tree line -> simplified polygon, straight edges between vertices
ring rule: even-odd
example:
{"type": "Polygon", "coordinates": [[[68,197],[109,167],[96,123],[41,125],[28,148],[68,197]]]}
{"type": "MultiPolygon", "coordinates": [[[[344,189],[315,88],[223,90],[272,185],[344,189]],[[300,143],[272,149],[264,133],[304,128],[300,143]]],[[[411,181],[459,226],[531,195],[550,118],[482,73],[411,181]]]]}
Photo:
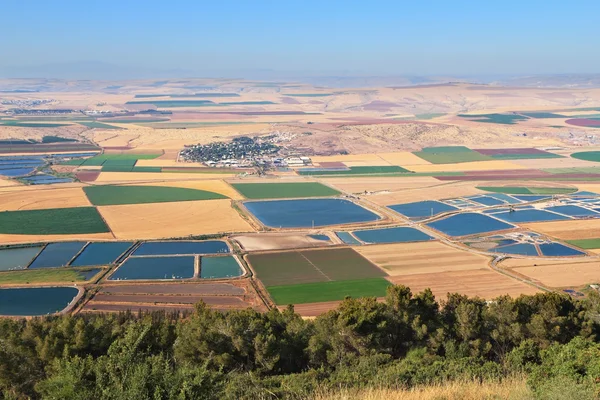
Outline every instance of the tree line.
{"type": "Polygon", "coordinates": [[[373,298],[346,299],[336,309],[311,320],[302,319],[290,306],[283,311],[273,310],[263,313],[251,309],[217,312],[200,302],[189,315],[163,312],[50,316],[25,320],[0,319],[0,399],[304,399],[322,388],[403,388],[462,379],[499,380],[519,374],[527,375],[528,384],[538,398],[550,398],[559,390],[561,398],[597,398],[600,391],[600,297],[595,291],[583,299],[574,299],[558,293],[544,293],[516,298],[500,297],[491,302],[451,293],[445,301],[438,302],[429,289],[413,295],[408,287],[392,285],[382,303],[373,298]]]}

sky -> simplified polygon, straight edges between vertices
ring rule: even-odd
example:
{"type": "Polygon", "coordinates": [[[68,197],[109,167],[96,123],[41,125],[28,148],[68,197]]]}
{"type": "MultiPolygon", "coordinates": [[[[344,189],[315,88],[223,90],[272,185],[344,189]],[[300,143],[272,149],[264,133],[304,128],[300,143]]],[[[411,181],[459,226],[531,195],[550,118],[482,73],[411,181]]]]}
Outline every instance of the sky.
{"type": "Polygon", "coordinates": [[[462,75],[600,73],[600,1],[539,1],[535,0],[475,1],[447,0],[443,1],[313,0],[180,0],[158,1],[118,0],[58,1],[36,0],[2,0],[0,6],[0,69],[41,66],[59,64],[67,68],[70,63],[97,62],[150,70],[181,70],[200,75],[223,71],[266,70],[313,74],[400,75],[462,75]]]}

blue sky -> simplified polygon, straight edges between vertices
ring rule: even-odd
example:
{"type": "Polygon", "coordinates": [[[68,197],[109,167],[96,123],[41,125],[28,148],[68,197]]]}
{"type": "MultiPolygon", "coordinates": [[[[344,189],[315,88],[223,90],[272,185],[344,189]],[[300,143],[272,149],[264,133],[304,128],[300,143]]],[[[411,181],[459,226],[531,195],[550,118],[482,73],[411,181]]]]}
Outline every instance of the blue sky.
{"type": "Polygon", "coordinates": [[[261,69],[312,73],[411,74],[482,74],[577,73],[600,73],[600,1],[540,1],[534,0],[478,2],[456,1],[386,1],[238,0],[184,1],[90,0],[86,1],[2,0],[0,10],[0,67],[84,61],[99,61],[127,66],[198,71],[261,69]]]}

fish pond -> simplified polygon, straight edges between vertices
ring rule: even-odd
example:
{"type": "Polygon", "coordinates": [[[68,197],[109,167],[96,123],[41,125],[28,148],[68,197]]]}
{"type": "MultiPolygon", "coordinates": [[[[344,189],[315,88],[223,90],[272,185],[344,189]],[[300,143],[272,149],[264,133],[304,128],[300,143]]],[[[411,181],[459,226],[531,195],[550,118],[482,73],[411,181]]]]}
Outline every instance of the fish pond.
{"type": "Polygon", "coordinates": [[[252,201],[243,203],[247,209],[263,224],[268,227],[295,228],[319,227],[335,225],[375,221],[381,219],[378,215],[350,201],[341,199],[300,199],[296,200],[252,201]]]}
{"type": "Polygon", "coordinates": [[[47,288],[16,288],[0,289],[0,315],[13,316],[34,316],[50,314],[59,312],[66,308],[69,304],[78,294],[78,289],[73,287],[49,287],[47,288]]]}
{"type": "Polygon", "coordinates": [[[179,279],[188,279],[194,276],[195,256],[173,256],[171,257],[138,257],[128,258],[112,275],[108,280],[156,280],[179,279]]]}
{"type": "Polygon", "coordinates": [[[464,214],[454,215],[444,219],[432,222],[426,225],[431,228],[435,229],[449,236],[463,236],[496,231],[514,228],[514,225],[509,224],[490,217],[486,215],[477,213],[462,213],[464,214]]]}
{"type": "Polygon", "coordinates": [[[388,243],[411,242],[426,241],[434,239],[422,231],[409,227],[395,227],[393,228],[375,229],[371,230],[355,231],[353,232],[354,236],[363,242],[368,243],[388,243]]]}
{"type": "Polygon", "coordinates": [[[90,243],[71,264],[71,266],[96,266],[114,264],[133,244],[133,242],[99,242],[95,243],[90,243]]]}
{"type": "Polygon", "coordinates": [[[527,210],[518,210],[498,213],[494,214],[494,216],[504,221],[517,223],[522,222],[532,222],[544,221],[565,220],[571,218],[561,215],[542,210],[534,209],[529,209],[527,210]]]}
{"type": "Polygon", "coordinates": [[[585,253],[567,246],[563,245],[559,243],[546,243],[538,245],[543,256],[585,256],[585,253]]]}
{"type": "Polygon", "coordinates": [[[387,206],[391,209],[409,218],[422,218],[431,217],[446,212],[459,210],[457,208],[437,201],[422,201],[410,203],[387,206]]]}
{"type": "Polygon", "coordinates": [[[38,255],[42,248],[41,245],[37,247],[28,247],[16,248],[0,249],[0,271],[6,271],[26,268],[30,263],[34,257],[38,255]]]}
{"type": "Polygon", "coordinates": [[[223,256],[221,257],[202,257],[200,267],[200,277],[204,279],[213,279],[238,277],[242,275],[243,271],[235,257],[231,256],[223,256]]]}
{"type": "Polygon", "coordinates": [[[336,236],[346,244],[353,245],[361,245],[362,243],[353,236],[350,232],[338,231],[339,232],[335,232],[336,236]]]}
{"type": "Polygon", "coordinates": [[[154,242],[147,242],[143,243],[134,251],[133,256],[147,256],[170,255],[184,255],[207,254],[217,254],[230,253],[230,249],[225,241],[212,240],[210,241],[176,241],[154,242]]]}
{"type": "Polygon", "coordinates": [[[55,243],[48,244],[35,260],[30,264],[29,269],[44,268],[61,267],[66,265],[82,250],[86,243],[87,242],[61,242],[55,243]]]}

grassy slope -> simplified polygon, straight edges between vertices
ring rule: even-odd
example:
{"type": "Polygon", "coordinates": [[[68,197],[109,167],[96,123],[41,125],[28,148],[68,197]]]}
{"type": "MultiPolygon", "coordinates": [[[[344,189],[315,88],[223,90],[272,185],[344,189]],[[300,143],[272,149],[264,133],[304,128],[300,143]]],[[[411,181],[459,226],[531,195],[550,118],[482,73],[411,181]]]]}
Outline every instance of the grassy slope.
{"type": "Polygon", "coordinates": [[[54,234],[81,234],[109,232],[108,228],[95,207],[78,207],[76,208],[48,209],[44,210],[10,211],[0,212],[0,233],[5,234],[29,234],[33,235],[54,234]]]}
{"type": "Polygon", "coordinates": [[[341,193],[331,188],[316,182],[300,182],[298,183],[257,183],[231,184],[235,189],[248,199],[263,199],[286,198],[319,197],[334,196],[341,193]]]}
{"type": "Polygon", "coordinates": [[[92,204],[101,206],[108,205],[131,204],[157,203],[217,199],[226,199],[227,197],[217,193],[201,190],[181,188],[146,186],[120,186],[104,185],[102,186],[91,186],[83,188],[86,195],[92,204]]]}
{"type": "Polygon", "coordinates": [[[320,282],[294,285],[276,286],[266,287],[275,303],[279,305],[294,304],[299,304],[343,300],[346,296],[357,297],[381,297],[385,295],[387,287],[392,284],[383,278],[373,278],[360,280],[344,281],[320,282]]]}

